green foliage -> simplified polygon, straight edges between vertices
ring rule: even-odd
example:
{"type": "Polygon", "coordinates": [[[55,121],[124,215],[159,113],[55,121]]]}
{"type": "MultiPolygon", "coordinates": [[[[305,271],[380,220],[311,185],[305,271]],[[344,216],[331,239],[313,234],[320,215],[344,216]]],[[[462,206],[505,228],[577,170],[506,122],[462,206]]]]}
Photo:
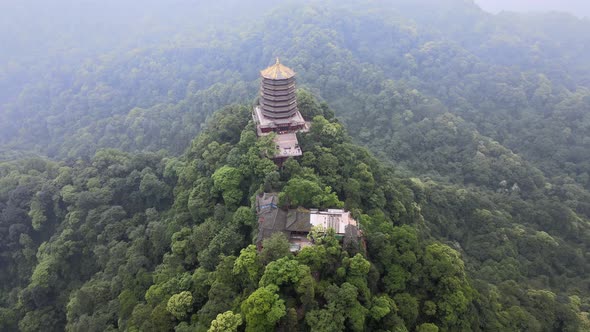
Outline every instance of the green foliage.
{"type": "Polygon", "coordinates": [[[313,118],[312,124],[310,132],[310,138],[319,142],[323,145],[327,147],[331,147],[336,144],[341,143],[344,139],[345,134],[342,126],[338,123],[330,122],[325,118],[320,115],[313,118]]]}
{"type": "Polygon", "coordinates": [[[328,208],[342,208],[345,204],[339,200],[337,195],[333,192],[331,187],[327,186],[322,189],[316,182],[299,178],[291,178],[280,194],[280,201],[284,204],[288,204],[294,207],[302,206],[303,207],[313,207],[325,209],[328,208]]]}
{"type": "MultiPolygon", "coordinates": [[[[43,210],[46,219],[40,228],[51,230],[57,219],[66,227],[58,235],[42,244],[34,233],[20,235],[17,244],[23,247],[21,268],[30,270],[30,279],[22,281],[25,287],[19,294],[19,302],[27,314],[14,318],[23,329],[35,329],[41,316],[53,315],[54,326],[62,325],[69,329],[99,329],[116,325],[129,330],[207,330],[216,324],[239,330],[240,315],[246,320],[246,330],[269,330],[278,329],[330,331],[336,330],[419,329],[469,330],[482,321],[499,329],[534,329],[553,323],[573,330],[582,325],[582,308],[559,304],[554,293],[529,288],[513,296],[515,286],[506,284],[492,292],[475,290],[459,251],[436,241],[424,241],[429,235],[420,225],[434,225],[424,217],[453,215],[457,205],[466,208],[477,227],[487,231],[493,221],[502,223],[507,213],[474,200],[472,193],[428,181],[398,179],[365,151],[349,143],[344,135],[336,140],[333,132],[316,132],[301,136],[302,147],[308,152],[301,162],[291,160],[279,171],[258,161],[265,159],[261,143],[248,137],[252,127],[246,126],[240,136],[215,124],[229,141],[215,141],[216,134],[203,133],[174,171],[163,173],[170,164],[154,155],[135,156],[111,150],[101,151],[91,163],[55,172],[57,167],[33,163],[31,167],[45,171],[44,177],[59,179],[60,187],[43,189],[53,195],[59,193],[58,203],[38,186],[27,189],[20,213],[33,229],[34,211],[43,210]],[[253,209],[240,205],[265,185],[264,172],[278,173],[271,186],[281,191],[283,197],[307,202],[308,206],[342,207],[339,197],[355,208],[354,212],[362,227],[367,249],[344,244],[332,230],[314,230],[311,235],[315,245],[303,248],[294,258],[285,234],[278,233],[264,240],[259,253],[253,245],[244,247],[257,225],[253,209]],[[78,279],[82,282],[62,305],[65,310],[63,319],[45,304],[56,297],[51,288],[63,289],[78,279]],[[79,257],[93,257],[84,265],[75,262],[79,257]],[[435,203],[449,208],[443,212],[434,209],[435,203]],[[178,181],[172,195],[172,181],[178,181]],[[239,192],[235,197],[226,193],[239,192]]],[[[550,252],[561,249],[562,241],[551,232],[541,231],[526,234],[516,229],[506,235],[518,239],[518,250],[550,252]]],[[[231,116],[247,116],[240,107],[222,110],[231,116]]],[[[519,275],[518,271],[506,271],[507,275],[519,275]]],[[[9,182],[14,189],[18,188],[18,182],[9,182]]],[[[19,205],[6,199],[16,210],[19,205]]],[[[483,254],[503,256],[493,252],[483,254]]]]}
{"type": "Polygon", "coordinates": [[[54,308],[50,306],[46,306],[37,310],[29,311],[23,316],[19,322],[18,327],[19,330],[28,332],[39,331],[44,329],[52,331],[59,331],[55,327],[59,322],[59,318],[54,308]],[[47,325],[51,328],[46,329],[47,325]]]}
{"type": "Polygon", "coordinates": [[[217,315],[216,319],[211,322],[211,326],[207,332],[236,332],[238,328],[242,323],[242,316],[239,314],[235,314],[231,311],[228,311],[221,314],[217,315]]]}
{"type": "MultiPolygon", "coordinates": [[[[171,14],[158,24],[138,22],[137,36],[125,39],[117,33],[118,46],[103,44],[108,53],[83,47],[96,41],[99,31],[84,31],[82,44],[72,44],[65,33],[53,33],[52,50],[16,52],[27,44],[21,24],[32,21],[58,30],[59,25],[12,18],[9,10],[1,11],[9,44],[0,56],[0,161],[0,191],[0,330],[89,331],[205,331],[212,328],[240,330],[243,316],[248,330],[377,331],[588,331],[588,219],[590,215],[589,108],[588,22],[557,14],[489,16],[465,1],[372,3],[304,2],[264,15],[277,5],[268,1],[228,5],[222,1],[219,8],[241,7],[240,17],[257,17],[257,24],[240,28],[237,16],[196,7],[211,18],[187,12],[183,19],[171,14]],[[305,118],[312,121],[311,132],[298,134],[304,156],[286,161],[280,169],[266,157],[274,152],[273,135],[258,139],[250,115],[253,106],[229,104],[251,100],[259,84],[252,79],[277,52],[298,72],[298,106],[305,118]],[[361,224],[363,239],[360,243],[338,239],[332,230],[311,232],[314,244],[291,256],[287,239],[278,235],[265,240],[260,253],[249,243],[258,228],[252,200],[261,190],[279,192],[285,205],[319,208],[347,207],[361,224]],[[169,29],[171,20],[187,29],[169,29]],[[377,157],[351,142],[369,147],[377,157]],[[209,34],[212,20],[219,29],[209,34]]],[[[47,45],[48,41],[35,39],[29,45],[47,45]]]]}
{"type": "Polygon", "coordinates": [[[301,280],[310,275],[310,271],[308,267],[289,257],[283,257],[283,258],[273,261],[266,265],[265,271],[260,280],[260,287],[263,287],[271,285],[281,286],[291,284],[299,284],[301,280]]]}
{"type": "Polygon", "coordinates": [[[38,231],[42,228],[43,224],[47,221],[47,217],[45,215],[43,204],[37,199],[33,199],[31,202],[30,210],[28,214],[31,218],[31,222],[34,229],[38,231]]]}
{"type": "Polygon", "coordinates": [[[188,199],[188,210],[190,211],[191,215],[195,221],[200,221],[204,220],[204,218],[213,207],[213,203],[211,197],[211,190],[213,186],[211,179],[205,178],[200,178],[195,183],[188,199]]]}
{"type": "Polygon", "coordinates": [[[397,308],[399,308],[399,313],[400,317],[405,321],[406,326],[414,326],[417,319],[419,315],[419,310],[418,303],[416,298],[407,293],[398,293],[393,298],[396,304],[397,308]]]}
{"type": "Polygon", "coordinates": [[[265,265],[271,262],[284,257],[291,255],[290,249],[290,245],[286,236],[282,233],[273,233],[269,238],[265,239],[262,244],[262,250],[260,254],[260,258],[265,265]]]}
{"type": "Polygon", "coordinates": [[[344,329],[344,317],[341,313],[337,313],[333,310],[321,309],[323,310],[314,310],[309,312],[306,316],[306,322],[310,328],[310,331],[317,332],[340,331],[344,329]]]}
{"type": "Polygon", "coordinates": [[[223,166],[216,171],[212,176],[213,181],[215,189],[220,191],[223,197],[225,204],[230,207],[236,207],[242,201],[243,193],[240,189],[240,183],[242,179],[242,175],[238,169],[227,166],[223,166]]]}
{"type": "Polygon", "coordinates": [[[249,245],[249,246],[241,250],[239,255],[236,260],[233,269],[233,274],[241,274],[245,275],[245,280],[251,285],[255,284],[259,279],[261,271],[261,264],[259,256],[258,256],[256,247],[253,245],[249,245]]]}
{"type": "Polygon", "coordinates": [[[180,293],[172,295],[168,301],[166,306],[166,310],[179,320],[185,319],[192,310],[193,300],[192,295],[189,291],[185,291],[180,293]]]}
{"type": "Polygon", "coordinates": [[[394,303],[387,295],[384,295],[376,297],[373,298],[373,303],[370,309],[370,314],[373,319],[378,321],[390,313],[395,307],[394,303]]]}
{"type": "Polygon", "coordinates": [[[18,321],[16,313],[12,310],[8,308],[0,308],[0,329],[3,330],[9,331],[10,330],[16,330],[18,321]]]}
{"type": "Polygon", "coordinates": [[[246,331],[273,331],[275,325],[286,313],[284,301],[280,299],[278,294],[276,294],[278,287],[274,285],[267,285],[269,286],[262,287],[253,292],[241,305],[241,309],[245,316],[246,324],[246,331]]]}
{"type": "Polygon", "coordinates": [[[429,323],[423,323],[415,330],[418,332],[438,332],[439,330],[439,329],[435,324],[429,323]]]}
{"type": "Polygon", "coordinates": [[[315,97],[309,91],[302,89],[297,89],[297,98],[298,108],[300,112],[304,119],[309,120],[313,119],[317,116],[324,115],[324,110],[320,104],[315,97]]]}

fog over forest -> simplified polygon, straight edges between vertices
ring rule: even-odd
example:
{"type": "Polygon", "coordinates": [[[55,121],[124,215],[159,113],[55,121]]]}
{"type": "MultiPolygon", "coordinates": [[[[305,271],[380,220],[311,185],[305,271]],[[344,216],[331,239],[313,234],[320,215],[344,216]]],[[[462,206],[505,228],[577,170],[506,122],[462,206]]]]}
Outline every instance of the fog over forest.
{"type": "Polygon", "coordinates": [[[474,1],[485,10],[495,13],[502,11],[533,12],[538,12],[555,11],[566,12],[579,17],[590,17],[590,4],[588,1],[580,0],[476,0],[474,1]]]}
{"type": "Polygon", "coordinates": [[[172,331],[176,332],[365,331],[386,332],[501,331],[590,332],[590,25],[588,5],[581,1],[391,0],[227,0],[209,1],[103,0],[0,0],[0,309],[0,331],[172,331]],[[280,157],[286,137],[295,157],[280,157]],[[328,216],[326,226],[315,224],[322,216],[328,216]]]}

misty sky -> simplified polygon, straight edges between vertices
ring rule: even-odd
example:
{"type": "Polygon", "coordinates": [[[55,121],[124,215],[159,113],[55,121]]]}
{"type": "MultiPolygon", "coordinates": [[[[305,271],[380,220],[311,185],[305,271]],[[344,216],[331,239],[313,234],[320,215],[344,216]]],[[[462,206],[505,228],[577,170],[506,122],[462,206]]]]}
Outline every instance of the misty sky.
{"type": "Polygon", "coordinates": [[[524,12],[531,11],[563,11],[568,12],[580,17],[590,17],[590,0],[476,0],[474,1],[484,9],[491,12],[496,13],[503,10],[524,12]]]}

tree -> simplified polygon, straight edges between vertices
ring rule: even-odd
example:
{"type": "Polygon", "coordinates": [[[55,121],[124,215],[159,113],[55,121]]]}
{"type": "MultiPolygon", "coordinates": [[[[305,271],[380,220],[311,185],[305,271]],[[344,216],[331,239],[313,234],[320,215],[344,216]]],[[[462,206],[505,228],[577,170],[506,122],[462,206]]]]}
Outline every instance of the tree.
{"type": "Polygon", "coordinates": [[[344,330],[344,322],[346,321],[351,330],[356,331],[363,331],[365,328],[365,319],[369,311],[358,302],[358,289],[352,284],[345,282],[339,287],[332,284],[325,288],[324,295],[328,303],[326,309],[317,310],[311,311],[305,321],[312,327],[312,331],[344,330]]]}
{"type": "Polygon", "coordinates": [[[142,176],[139,188],[142,195],[146,201],[148,205],[153,205],[157,207],[162,201],[168,197],[170,189],[164,182],[159,180],[157,176],[151,172],[147,171],[149,172],[144,172],[143,176],[142,176]]]}
{"type": "Polygon", "coordinates": [[[281,203],[284,204],[289,203],[290,205],[295,207],[300,206],[311,208],[342,208],[345,204],[339,200],[337,195],[333,192],[331,187],[327,186],[322,189],[318,183],[313,181],[296,177],[291,179],[283,189],[279,196],[281,203]]]}
{"type": "Polygon", "coordinates": [[[182,292],[171,296],[167,303],[166,310],[179,320],[184,320],[192,310],[193,300],[192,294],[188,291],[184,291],[182,292]]]}
{"type": "Polygon", "coordinates": [[[438,326],[432,323],[423,323],[417,327],[416,332],[438,332],[439,330],[438,326]]]}
{"type": "Polygon", "coordinates": [[[212,176],[215,189],[220,191],[226,205],[231,208],[237,207],[241,201],[243,196],[243,192],[240,188],[240,184],[242,180],[242,175],[239,169],[228,166],[223,166],[216,171],[212,176]]]}
{"type": "Polygon", "coordinates": [[[188,198],[188,208],[192,216],[195,221],[199,222],[203,221],[213,208],[213,204],[211,194],[211,190],[213,186],[213,182],[210,178],[206,177],[202,177],[195,182],[188,198]]]}
{"type": "Polygon", "coordinates": [[[239,314],[235,314],[231,311],[227,311],[217,315],[216,319],[212,321],[208,332],[236,332],[238,328],[242,323],[242,316],[239,314]]]}
{"type": "Polygon", "coordinates": [[[256,246],[250,244],[249,246],[241,250],[239,255],[235,262],[233,269],[233,274],[239,274],[244,275],[245,284],[250,285],[256,285],[259,279],[260,275],[260,271],[262,267],[258,255],[257,251],[256,246]]]}
{"type": "Polygon", "coordinates": [[[34,230],[40,231],[47,220],[45,209],[45,204],[41,201],[40,194],[41,193],[37,193],[32,201],[31,201],[29,213],[28,214],[31,218],[31,222],[34,230]]]}
{"type": "Polygon", "coordinates": [[[278,291],[278,287],[274,285],[267,285],[269,286],[259,288],[254,292],[242,303],[241,308],[242,312],[245,316],[247,332],[256,332],[273,331],[276,324],[282,317],[286,315],[286,308],[283,300],[279,298],[278,291]]]}
{"type": "Polygon", "coordinates": [[[313,118],[312,125],[310,131],[310,135],[314,141],[318,142],[324,146],[329,147],[342,142],[344,138],[344,131],[342,127],[339,123],[333,123],[326,120],[327,119],[320,115],[313,118]]]}
{"type": "Polygon", "coordinates": [[[2,307],[0,307],[0,330],[10,331],[11,330],[16,330],[18,321],[16,313],[11,309],[2,307]]]}
{"type": "Polygon", "coordinates": [[[286,185],[281,193],[280,198],[281,204],[288,203],[292,206],[297,207],[297,206],[312,207],[314,198],[322,195],[322,190],[318,184],[312,181],[307,180],[298,178],[292,178],[286,185]]]}
{"type": "MultiPolygon", "coordinates": [[[[325,246],[315,245],[313,246],[307,246],[303,247],[297,255],[296,259],[304,264],[310,268],[313,272],[320,272],[324,269],[328,259],[326,250],[325,246]]],[[[320,236],[319,233],[316,237],[320,236]]]]}
{"type": "Polygon", "coordinates": [[[243,235],[238,232],[238,227],[235,225],[230,225],[220,230],[211,240],[206,249],[198,253],[198,259],[201,265],[206,268],[211,270],[215,268],[215,267],[223,255],[227,256],[235,254],[243,244],[243,235]]]}
{"type": "Polygon", "coordinates": [[[399,310],[399,314],[404,321],[407,327],[413,327],[419,315],[419,311],[418,302],[416,298],[411,295],[407,293],[399,293],[401,294],[396,294],[393,298],[397,307],[399,310]]]}
{"type": "Polygon", "coordinates": [[[320,115],[324,115],[323,110],[321,106],[316,99],[311,93],[306,90],[302,89],[297,89],[297,100],[298,108],[302,116],[307,120],[313,119],[316,116],[320,115]]]}
{"type": "Polygon", "coordinates": [[[291,257],[284,257],[271,262],[266,267],[263,275],[260,281],[260,286],[277,285],[275,286],[290,285],[296,285],[304,278],[310,275],[309,267],[301,264],[296,260],[291,257]]]}
{"type": "Polygon", "coordinates": [[[395,308],[395,304],[393,300],[389,296],[385,295],[375,296],[372,300],[372,305],[369,312],[371,316],[374,320],[380,320],[388,314],[395,308]]]}
{"type": "Polygon", "coordinates": [[[251,208],[246,207],[241,205],[232,216],[232,222],[236,227],[247,226],[254,228],[256,225],[257,220],[251,208]]]}
{"type": "Polygon", "coordinates": [[[20,321],[18,325],[20,331],[27,332],[31,332],[44,330],[53,331],[58,331],[57,327],[60,319],[57,314],[56,308],[51,306],[47,306],[36,310],[28,311],[20,321]],[[49,329],[45,327],[50,327],[49,329]]]}
{"type": "Polygon", "coordinates": [[[464,277],[464,265],[459,256],[458,252],[447,246],[439,243],[435,243],[427,246],[424,256],[424,265],[427,266],[427,270],[430,278],[437,280],[446,276],[451,276],[464,277]]]}
{"type": "Polygon", "coordinates": [[[319,309],[313,310],[307,313],[305,319],[307,324],[312,332],[325,332],[340,331],[344,331],[345,327],[344,322],[345,322],[345,318],[342,312],[339,312],[332,308],[327,309],[319,309]]]}
{"type": "Polygon", "coordinates": [[[270,262],[286,256],[291,256],[290,245],[287,238],[285,234],[281,233],[273,233],[268,239],[264,239],[262,244],[263,248],[261,251],[260,256],[263,264],[267,264],[270,262]]]}
{"type": "Polygon", "coordinates": [[[469,317],[468,313],[469,307],[474,295],[474,291],[467,281],[464,270],[464,264],[456,251],[445,245],[438,243],[434,243],[426,247],[424,258],[425,284],[428,289],[432,289],[437,310],[436,315],[439,319],[439,326],[446,328],[468,328],[469,324],[469,317]]]}

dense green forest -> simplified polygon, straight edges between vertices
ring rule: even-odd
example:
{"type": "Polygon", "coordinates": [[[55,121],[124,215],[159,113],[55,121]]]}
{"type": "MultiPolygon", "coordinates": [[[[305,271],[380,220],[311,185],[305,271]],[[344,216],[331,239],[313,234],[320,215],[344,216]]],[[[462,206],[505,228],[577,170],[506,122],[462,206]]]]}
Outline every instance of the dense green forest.
{"type": "Polygon", "coordinates": [[[284,3],[223,1],[205,6],[181,0],[171,7],[148,1],[137,12],[133,3],[107,1],[105,7],[74,6],[63,0],[49,12],[5,5],[0,14],[0,40],[11,46],[0,55],[0,331],[50,331],[585,331],[590,330],[590,39],[590,21],[563,14],[487,14],[468,0],[301,1],[284,3]],[[311,209],[311,201],[347,208],[361,224],[364,241],[340,243],[331,232],[293,257],[285,237],[268,238],[260,252],[252,245],[257,231],[253,197],[263,191],[277,191],[311,209]],[[311,132],[298,135],[304,156],[279,168],[267,158],[270,140],[257,139],[250,114],[258,89],[258,72],[277,57],[297,72],[299,110],[312,123],[311,132]],[[226,7],[237,14],[228,17],[226,7]]]}

